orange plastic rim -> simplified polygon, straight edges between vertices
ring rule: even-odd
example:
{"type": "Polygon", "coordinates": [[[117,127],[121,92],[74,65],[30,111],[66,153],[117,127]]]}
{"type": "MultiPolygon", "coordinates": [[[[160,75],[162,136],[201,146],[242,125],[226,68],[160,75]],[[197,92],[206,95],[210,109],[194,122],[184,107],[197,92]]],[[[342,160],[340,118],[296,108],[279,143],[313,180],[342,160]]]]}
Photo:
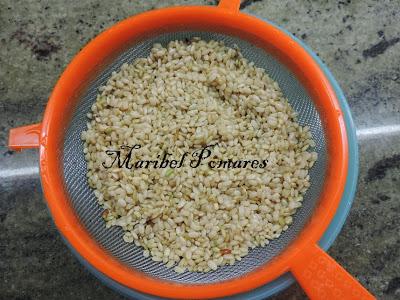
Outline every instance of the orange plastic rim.
{"type": "Polygon", "coordinates": [[[304,251],[312,243],[316,243],[322,236],[334,215],[339,203],[344,187],[347,174],[348,152],[345,124],[336,95],[328,80],[310,55],[289,36],[275,27],[255,17],[231,10],[227,8],[190,6],[155,10],[129,18],[115,25],[92,40],[73,60],[61,76],[50,97],[43,120],[40,141],[40,163],[43,188],[48,205],[56,225],[62,234],[84,259],[108,277],[130,288],[144,293],[171,298],[210,298],[227,296],[251,290],[273,280],[289,270],[299,251],[304,251]],[[92,76],[94,68],[111,57],[118,49],[144,37],[150,32],[164,32],[178,30],[203,30],[216,31],[237,36],[247,40],[264,49],[279,59],[295,74],[305,87],[318,108],[325,129],[329,159],[325,182],[319,203],[310,221],[293,243],[269,263],[242,277],[217,283],[187,285],[157,279],[126,266],[111,256],[94,240],[80,222],[69,201],[68,196],[63,187],[62,152],[63,135],[70,119],[70,112],[82,83],[92,76]]]}

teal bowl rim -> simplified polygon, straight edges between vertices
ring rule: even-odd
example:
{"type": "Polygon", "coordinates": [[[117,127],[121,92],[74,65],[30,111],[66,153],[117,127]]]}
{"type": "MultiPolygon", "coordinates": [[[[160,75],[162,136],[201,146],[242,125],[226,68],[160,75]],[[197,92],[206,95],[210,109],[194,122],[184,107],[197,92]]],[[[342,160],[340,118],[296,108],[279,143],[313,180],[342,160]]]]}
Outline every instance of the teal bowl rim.
{"type": "MultiPolygon", "coordinates": [[[[310,56],[314,59],[330,82],[335,92],[338,99],[344,116],[348,138],[349,152],[349,158],[348,173],[345,187],[339,207],[334,217],[319,243],[324,250],[328,250],[338,235],[343,226],[351,208],[356,190],[358,177],[359,163],[358,147],[356,133],[356,129],[349,106],[342,90],[330,71],[318,56],[302,41],[286,30],[272,22],[262,19],[264,21],[272,25],[285,33],[306,50],[310,56]]],[[[106,285],[121,294],[129,298],[134,299],[152,300],[165,299],[158,297],[142,293],[124,286],[113,280],[102,273],[91,265],[79,255],[75,249],[63,238],[64,241],[71,251],[86,268],[97,278],[106,285]]],[[[273,281],[260,287],[245,293],[222,298],[220,299],[236,299],[259,300],[267,298],[282,291],[295,282],[294,278],[290,273],[286,273],[273,281]]]]}

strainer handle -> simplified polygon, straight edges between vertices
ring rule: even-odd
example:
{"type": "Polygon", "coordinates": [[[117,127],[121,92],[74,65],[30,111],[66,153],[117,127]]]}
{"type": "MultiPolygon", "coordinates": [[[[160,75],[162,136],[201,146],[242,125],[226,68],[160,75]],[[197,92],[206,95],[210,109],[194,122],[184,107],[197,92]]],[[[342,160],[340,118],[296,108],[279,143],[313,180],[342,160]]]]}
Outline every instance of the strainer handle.
{"type": "Polygon", "coordinates": [[[312,299],[319,300],[327,299],[332,300],[340,300],[344,299],[349,300],[363,300],[376,299],[373,295],[368,292],[362,285],[322,249],[317,245],[313,245],[299,254],[291,268],[291,271],[308,296],[312,299]]]}
{"type": "Polygon", "coordinates": [[[11,129],[9,133],[8,148],[15,151],[20,151],[24,149],[33,148],[39,148],[39,141],[41,129],[41,125],[40,123],[34,124],[15,128],[11,129]]]}
{"type": "Polygon", "coordinates": [[[238,12],[240,8],[241,0],[220,0],[218,6],[218,8],[226,9],[231,11],[234,12],[238,12]]]}

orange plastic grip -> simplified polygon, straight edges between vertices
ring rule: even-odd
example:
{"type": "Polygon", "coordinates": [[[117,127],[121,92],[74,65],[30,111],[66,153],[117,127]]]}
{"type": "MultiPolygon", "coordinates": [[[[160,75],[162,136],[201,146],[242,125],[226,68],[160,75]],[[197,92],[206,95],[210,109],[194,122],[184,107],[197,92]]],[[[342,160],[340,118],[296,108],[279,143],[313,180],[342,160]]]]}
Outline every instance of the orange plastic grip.
{"type": "Polygon", "coordinates": [[[239,11],[241,2],[240,0],[220,0],[218,7],[221,8],[229,10],[235,12],[239,11]]]}
{"type": "Polygon", "coordinates": [[[16,151],[21,151],[22,149],[33,148],[39,148],[39,140],[41,129],[41,123],[38,124],[34,124],[26,126],[14,128],[10,130],[9,135],[8,145],[9,149],[16,151]]]}
{"type": "Polygon", "coordinates": [[[362,300],[377,299],[372,295],[366,289],[331,257],[317,245],[311,245],[299,254],[291,268],[291,271],[308,296],[313,300],[362,300]]]}

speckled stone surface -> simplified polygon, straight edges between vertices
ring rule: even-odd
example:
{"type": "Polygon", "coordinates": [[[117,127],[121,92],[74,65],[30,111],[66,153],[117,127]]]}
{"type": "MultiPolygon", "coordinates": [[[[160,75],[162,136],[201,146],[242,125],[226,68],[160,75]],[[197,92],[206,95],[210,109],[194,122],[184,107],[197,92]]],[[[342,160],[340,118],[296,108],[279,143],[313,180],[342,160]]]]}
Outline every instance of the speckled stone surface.
{"type": "MultiPolygon", "coordinates": [[[[5,147],[8,130],[13,127],[40,121],[52,87],[72,57],[94,36],[115,22],[137,13],[158,7],[182,4],[201,4],[214,5],[216,1],[119,1],[117,6],[108,1],[85,0],[77,1],[0,0],[0,233],[0,299],[124,299],[100,283],[82,267],[64,245],[52,222],[43,199],[39,180],[33,167],[36,161],[21,163],[20,154],[8,152],[5,147]],[[22,163],[28,171],[26,177],[13,175],[6,170],[22,163]]],[[[256,0],[243,2],[243,10],[271,20],[287,29],[310,45],[329,67],[345,92],[353,113],[359,135],[360,155],[360,175],[357,195],[349,217],[340,235],[328,252],[380,299],[400,299],[400,130],[389,134],[379,131],[383,126],[400,125],[400,10],[398,1],[346,0],[340,1],[256,0]],[[379,134],[373,136],[371,128],[378,130],[379,134]]],[[[306,299],[299,285],[294,285],[273,299],[306,299]]],[[[29,152],[26,157],[31,158],[37,153],[29,152]]]]}

